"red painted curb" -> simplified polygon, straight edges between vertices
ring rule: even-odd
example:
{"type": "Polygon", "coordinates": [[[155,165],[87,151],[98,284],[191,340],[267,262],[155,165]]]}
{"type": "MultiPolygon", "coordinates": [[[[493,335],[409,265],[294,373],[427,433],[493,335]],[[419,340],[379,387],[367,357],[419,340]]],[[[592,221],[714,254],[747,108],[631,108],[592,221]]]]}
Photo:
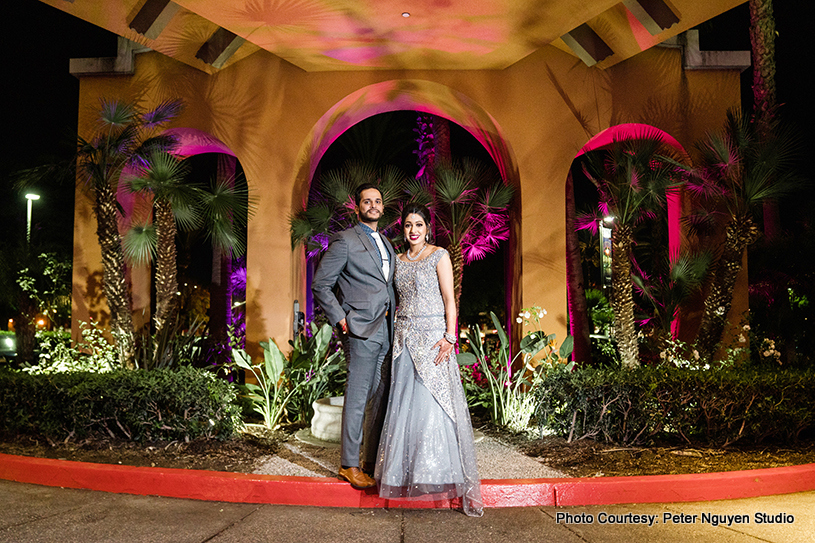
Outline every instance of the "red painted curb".
{"type": "MultiPolygon", "coordinates": [[[[374,490],[358,491],[338,479],[319,477],[294,477],[179,469],[153,468],[66,461],[0,454],[0,478],[17,482],[119,493],[241,503],[258,503],[288,505],[376,508],[456,508],[460,501],[384,500],[374,490]]],[[[815,490],[815,463],[797,466],[732,472],[680,475],[562,479],[482,480],[482,493],[485,507],[510,507],[556,505],[561,506],[702,501],[753,497],[815,490]]]]}

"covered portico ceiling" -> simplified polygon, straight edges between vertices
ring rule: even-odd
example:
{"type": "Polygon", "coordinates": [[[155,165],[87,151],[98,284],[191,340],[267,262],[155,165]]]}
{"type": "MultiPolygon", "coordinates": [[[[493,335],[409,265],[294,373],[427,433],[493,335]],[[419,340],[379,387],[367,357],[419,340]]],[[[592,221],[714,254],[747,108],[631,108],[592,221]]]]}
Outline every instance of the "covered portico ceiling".
{"type": "Polygon", "coordinates": [[[507,68],[540,48],[554,46],[602,69],[618,63],[747,1],[737,0],[174,0],[41,0],[46,3],[149,48],[210,73],[227,66],[263,49],[307,71],[378,69],[490,70],[507,68]]]}

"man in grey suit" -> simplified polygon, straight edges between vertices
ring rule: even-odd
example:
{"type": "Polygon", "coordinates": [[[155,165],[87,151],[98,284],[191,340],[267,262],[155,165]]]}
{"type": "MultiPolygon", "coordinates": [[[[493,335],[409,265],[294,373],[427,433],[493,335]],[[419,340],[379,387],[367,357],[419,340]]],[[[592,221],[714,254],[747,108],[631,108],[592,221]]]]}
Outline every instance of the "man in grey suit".
{"type": "Polygon", "coordinates": [[[395,253],[389,241],[377,232],[378,222],[384,211],[382,196],[376,185],[364,184],[355,191],[355,210],[359,220],[358,224],[333,236],[316,270],[312,284],[314,299],[322,308],[330,322],[341,328],[348,364],[348,374],[345,392],[342,425],[340,477],[348,481],[356,488],[368,488],[376,485],[370,474],[374,464],[386,405],[389,368],[386,360],[390,352],[395,304],[393,277],[395,265],[395,253]]]}

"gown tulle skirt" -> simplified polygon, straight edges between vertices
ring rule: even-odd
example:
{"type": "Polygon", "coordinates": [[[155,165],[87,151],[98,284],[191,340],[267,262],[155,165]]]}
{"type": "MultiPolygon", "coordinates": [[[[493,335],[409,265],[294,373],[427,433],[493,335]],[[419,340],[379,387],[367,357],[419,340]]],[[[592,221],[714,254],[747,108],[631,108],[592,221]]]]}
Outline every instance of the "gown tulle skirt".
{"type": "Polygon", "coordinates": [[[381,438],[375,476],[379,484],[379,495],[384,498],[407,498],[427,500],[441,500],[463,497],[463,510],[467,515],[478,516],[482,515],[479,480],[466,477],[476,469],[471,425],[468,411],[466,424],[457,425],[421,381],[407,348],[404,348],[394,362],[389,402],[381,438]],[[460,446],[462,429],[464,433],[464,448],[460,446]]]}

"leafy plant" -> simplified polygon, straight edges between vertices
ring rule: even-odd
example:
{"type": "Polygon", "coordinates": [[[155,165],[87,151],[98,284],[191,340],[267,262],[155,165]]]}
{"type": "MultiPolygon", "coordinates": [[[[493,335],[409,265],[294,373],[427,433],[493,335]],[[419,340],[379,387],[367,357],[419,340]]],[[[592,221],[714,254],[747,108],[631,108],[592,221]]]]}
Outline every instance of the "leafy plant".
{"type": "Polygon", "coordinates": [[[461,293],[464,266],[496,251],[502,241],[509,238],[509,209],[514,197],[514,188],[503,180],[496,169],[474,159],[465,159],[460,162],[439,159],[435,162],[431,176],[425,175],[411,181],[406,185],[409,201],[427,205],[434,214],[432,227],[443,241],[450,254],[453,269],[455,298],[458,307],[461,293]]]}
{"type": "Polygon", "coordinates": [[[590,438],[624,444],[641,444],[657,439],[723,446],[739,441],[760,442],[770,440],[780,443],[795,441],[802,433],[815,429],[815,411],[814,406],[815,374],[811,371],[770,371],[766,368],[736,368],[728,366],[715,366],[705,370],[704,365],[665,363],[622,371],[616,368],[577,367],[572,371],[556,366],[545,372],[538,393],[537,419],[541,431],[565,436],[569,441],[590,438]]]}
{"type": "Polygon", "coordinates": [[[86,438],[111,438],[137,441],[188,440],[200,437],[225,439],[232,436],[239,421],[235,387],[205,370],[188,367],[149,371],[131,371],[118,368],[106,373],[74,372],[34,375],[22,372],[0,372],[0,410],[5,414],[0,420],[0,433],[39,435],[53,441],[79,441],[86,438]]]}
{"type": "Polygon", "coordinates": [[[342,350],[335,345],[335,351],[329,355],[328,351],[332,347],[333,327],[326,323],[318,328],[316,323],[310,322],[311,336],[301,332],[294,341],[288,341],[292,348],[289,370],[289,380],[296,392],[290,401],[291,408],[289,417],[301,421],[309,421],[313,413],[313,402],[328,395],[328,391],[339,392],[344,388],[344,375],[341,375],[344,368],[342,350]]]}
{"type": "Polygon", "coordinates": [[[379,229],[386,232],[397,224],[400,212],[398,204],[398,200],[402,195],[406,180],[405,174],[395,167],[389,166],[378,168],[368,163],[348,161],[341,169],[331,170],[321,175],[318,187],[312,190],[307,206],[290,217],[290,229],[292,249],[300,243],[304,246],[308,257],[311,258],[327,250],[329,239],[333,234],[356,224],[354,195],[357,187],[365,183],[374,183],[383,195],[384,214],[379,223],[379,229]]]}
{"type": "Polygon", "coordinates": [[[271,337],[267,342],[260,342],[264,352],[264,363],[253,364],[248,354],[242,349],[232,349],[233,359],[239,368],[250,371],[254,376],[258,384],[248,383],[244,385],[248,392],[248,397],[252,401],[254,411],[261,415],[264,425],[271,430],[277,428],[282,415],[295,390],[290,389],[283,373],[289,362],[271,337]]]}
{"type": "Polygon", "coordinates": [[[77,372],[84,372],[103,373],[110,372],[119,367],[117,348],[108,341],[98,323],[92,322],[80,322],[80,331],[82,339],[72,347],[69,341],[70,337],[67,332],[58,334],[38,332],[37,337],[40,344],[39,364],[22,366],[21,371],[31,374],[47,374],[77,372]]]}
{"type": "Polygon", "coordinates": [[[272,339],[260,344],[264,350],[264,363],[252,364],[248,354],[242,349],[232,349],[233,358],[238,367],[251,372],[258,384],[247,383],[248,397],[252,402],[254,411],[261,415],[264,425],[271,429],[278,427],[289,405],[294,405],[298,420],[305,420],[309,417],[312,403],[323,396],[341,367],[339,360],[342,352],[338,350],[328,355],[332,334],[332,327],[327,323],[318,328],[314,322],[310,323],[311,337],[301,332],[295,340],[289,342],[293,350],[287,358],[272,339]]]}
{"type": "Polygon", "coordinates": [[[202,320],[196,319],[188,329],[183,328],[181,319],[176,316],[175,321],[172,325],[163,326],[159,332],[151,335],[145,330],[137,343],[135,361],[137,368],[150,370],[155,369],[162,369],[192,364],[202,353],[203,330],[204,324],[202,320]]]}
{"type": "MultiPolygon", "coordinates": [[[[500,345],[490,366],[478,329],[469,329],[468,338],[472,353],[459,353],[458,360],[460,365],[471,366],[477,362],[487,380],[492,400],[492,420],[495,424],[517,431],[526,431],[537,406],[534,391],[539,387],[541,372],[548,366],[561,364],[567,361],[573,347],[573,339],[569,335],[557,351],[555,334],[546,334],[540,329],[528,333],[521,341],[519,352],[510,359],[510,344],[506,333],[495,314],[491,312],[491,317],[499,337],[500,345]],[[533,361],[542,353],[543,357],[533,365],[533,361]],[[520,357],[520,364],[516,364],[520,357]]],[[[545,313],[542,309],[534,307],[522,312],[518,319],[528,322],[531,317],[537,325],[545,313]]]]}

